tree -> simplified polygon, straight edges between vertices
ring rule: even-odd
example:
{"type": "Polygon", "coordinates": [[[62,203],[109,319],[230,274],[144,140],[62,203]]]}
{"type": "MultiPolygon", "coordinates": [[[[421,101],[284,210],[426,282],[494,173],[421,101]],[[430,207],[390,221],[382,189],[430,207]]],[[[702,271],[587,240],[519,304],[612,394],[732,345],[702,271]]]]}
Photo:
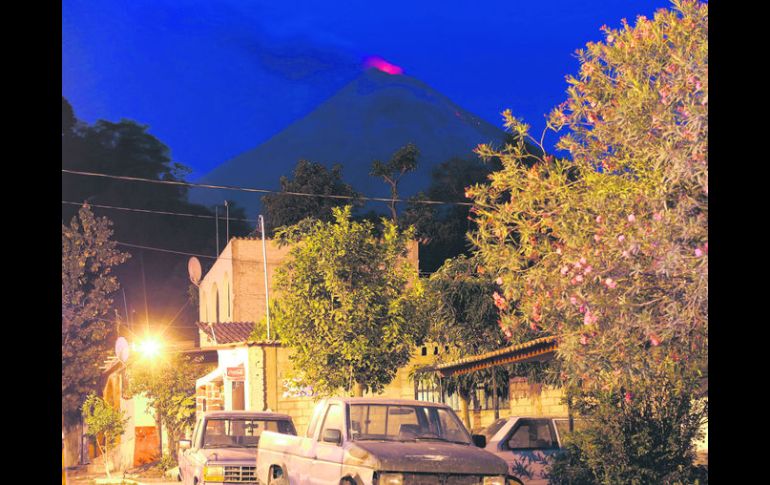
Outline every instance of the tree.
{"type": "MultiPolygon", "coordinates": [[[[498,151],[484,145],[477,150],[481,156],[500,156],[504,169],[491,175],[489,184],[470,188],[478,230],[471,238],[486,266],[500,278],[502,292],[495,297],[505,325],[530,331],[533,336],[545,333],[559,336],[559,356],[565,384],[577,391],[575,404],[591,413],[598,402],[622,402],[641,413],[652,408],[667,420],[671,441],[688,435],[672,431],[698,424],[705,415],[705,408],[694,403],[698,378],[707,365],[708,287],[708,162],[707,5],[688,0],[674,3],[675,11],[659,10],[652,21],[640,16],[633,28],[624,21],[621,30],[606,29],[606,42],[591,43],[578,53],[581,65],[579,78],[569,77],[568,100],[551,113],[548,128],[568,130],[556,146],[571,153],[571,161],[544,154],[533,166],[522,163],[525,151],[522,144],[498,151]],[[666,405],[649,406],[647,387],[651,383],[671,388],[666,405]],[[668,412],[680,402],[692,403],[675,414],[668,412]]],[[[649,454],[625,452],[613,454],[641,467],[650,466],[649,454]]],[[[505,111],[506,126],[525,139],[528,127],[505,111]]],[[[687,461],[691,443],[685,443],[676,459],[669,455],[669,464],[687,461]]],[[[590,469],[597,481],[609,480],[600,467],[590,469]]],[[[587,463],[599,463],[603,458],[595,454],[587,463]]],[[[665,482],[670,478],[662,472],[655,476],[665,482]]],[[[585,448],[580,451],[591,454],[598,448],[585,448]]]]}
{"type": "Polygon", "coordinates": [[[170,455],[175,459],[179,438],[183,435],[184,431],[194,424],[196,408],[196,394],[195,383],[197,378],[206,373],[206,366],[200,363],[200,359],[192,358],[178,354],[163,356],[159,361],[147,362],[138,359],[130,364],[129,369],[130,390],[132,394],[144,394],[147,398],[148,411],[154,409],[158,416],[158,431],[160,436],[162,426],[168,431],[170,455]]]}
{"type": "Polygon", "coordinates": [[[321,194],[329,196],[344,196],[339,198],[327,197],[312,197],[283,194],[269,194],[261,198],[266,214],[265,221],[265,231],[272,236],[276,228],[293,225],[308,217],[326,221],[332,220],[331,208],[350,204],[351,200],[346,197],[358,197],[357,192],[348,184],[342,180],[342,166],[338,164],[334,165],[330,170],[322,164],[301,159],[293,170],[293,179],[280,177],[281,193],[300,193],[321,194]]]}
{"type": "Polygon", "coordinates": [[[82,410],[87,428],[87,434],[95,438],[98,447],[103,456],[106,474],[110,478],[109,459],[110,451],[116,446],[124,430],[128,418],[124,418],[124,412],[114,408],[103,399],[98,397],[94,394],[90,394],[84,402],[82,406],[82,410]],[[101,436],[102,441],[98,440],[101,436]]]}
{"type": "MultiPolygon", "coordinates": [[[[87,201],[96,214],[108,213],[113,223],[114,239],[124,244],[174,250],[189,253],[214,255],[216,246],[214,210],[188,201],[188,188],[183,186],[130,181],[62,173],[62,197],[67,203],[62,205],[62,217],[66,222],[77,210],[77,205],[87,201]],[[106,209],[96,205],[153,211],[147,212],[106,209]],[[191,214],[195,217],[153,213],[158,211],[191,214]]],[[[90,124],[77,120],[71,106],[62,97],[62,169],[175,182],[183,181],[191,169],[172,159],[170,148],[150,133],[148,126],[129,120],[115,122],[100,120],[90,124]]],[[[188,256],[129,247],[125,249],[135,257],[115,271],[126,295],[129,323],[133,323],[135,312],[144,317],[145,309],[153,321],[170,321],[176,316],[178,321],[194,321],[197,312],[189,305],[179,311],[186,304],[187,266],[188,256]]],[[[246,223],[234,219],[245,219],[243,209],[230,204],[230,233],[236,235],[246,235],[249,229],[246,223]]],[[[122,298],[116,308],[122,315],[125,310],[122,298]]],[[[224,227],[221,208],[219,225],[224,227]]]]}
{"type": "MultiPolygon", "coordinates": [[[[429,340],[449,347],[451,351],[441,354],[436,362],[452,361],[468,355],[474,355],[498,349],[508,344],[506,338],[498,324],[498,310],[493,303],[492,296],[497,288],[495,281],[487,274],[478,272],[479,265],[475,258],[462,255],[455,258],[447,260],[438,271],[431,275],[426,284],[424,310],[429,316],[431,324],[428,335],[429,340]]],[[[470,430],[469,401],[479,385],[488,385],[497,396],[501,383],[507,381],[505,370],[496,369],[490,372],[475,372],[470,374],[445,378],[442,383],[448,391],[458,393],[461,399],[463,419],[470,430]]]]}
{"type": "Polygon", "coordinates": [[[113,325],[111,316],[112,296],[120,287],[112,270],[130,257],[116,249],[116,244],[112,239],[111,222],[106,218],[96,218],[87,205],[80,209],[77,216],[73,217],[69,225],[62,224],[62,403],[65,425],[69,427],[78,421],[82,402],[89,393],[97,390],[97,384],[101,373],[100,366],[108,354],[108,338],[112,333],[113,325]]]}
{"type": "Polygon", "coordinates": [[[388,162],[384,163],[378,160],[373,160],[370,175],[381,178],[390,186],[391,192],[391,200],[389,204],[392,220],[397,222],[396,202],[398,199],[398,185],[401,179],[406,173],[414,171],[417,166],[417,159],[420,153],[414,144],[409,143],[396,151],[388,162]]]}
{"type": "Polygon", "coordinates": [[[340,388],[360,396],[364,391],[379,392],[393,379],[398,368],[409,362],[414,346],[425,334],[422,325],[411,317],[414,313],[413,302],[422,289],[415,270],[405,259],[408,241],[412,239],[413,231],[399,231],[394,223],[383,219],[384,230],[381,237],[375,236],[372,222],[356,222],[351,220],[351,206],[332,209],[334,222],[307,220],[278,232],[277,237],[280,245],[292,244],[288,261],[275,272],[276,287],[282,298],[272,303],[274,323],[282,342],[293,349],[292,362],[318,394],[329,394],[340,388]]]}
{"type": "Polygon", "coordinates": [[[454,202],[467,201],[464,194],[466,186],[485,182],[489,174],[500,167],[497,159],[485,164],[477,159],[452,158],[435,167],[432,172],[430,185],[425,193],[421,192],[407,201],[407,206],[399,222],[401,227],[415,226],[416,235],[421,241],[420,270],[426,272],[434,272],[448,259],[462,254],[471,255],[471,246],[465,234],[474,229],[476,225],[468,219],[470,206],[453,204],[439,205],[422,203],[426,200],[454,202]]]}

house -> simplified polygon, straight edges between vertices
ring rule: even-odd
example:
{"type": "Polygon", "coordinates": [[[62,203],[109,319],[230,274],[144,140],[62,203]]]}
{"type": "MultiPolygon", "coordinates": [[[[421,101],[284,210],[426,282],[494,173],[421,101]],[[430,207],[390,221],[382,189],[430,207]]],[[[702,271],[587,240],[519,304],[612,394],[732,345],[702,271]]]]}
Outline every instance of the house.
{"type": "MultiPolygon", "coordinates": [[[[291,415],[300,431],[307,425],[315,400],[294,387],[288,379],[291,371],[290,349],[271,339],[256,340],[250,337],[255,324],[266,319],[265,272],[267,276],[269,298],[280,298],[273,286],[273,278],[276,268],[288,257],[289,247],[280,247],[272,240],[265,241],[264,258],[261,239],[249,237],[232,238],[199,284],[199,337],[201,350],[217,351],[218,367],[196,381],[196,401],[198,413],[214,410],[270,410],[291,415]]],[[[419,369],[430,367],[435,361],[435,356],[450,349],[436,345],[427,344],[416,349],[410,362],[398,371],[395,378],[384,390],[382,397],[414,399],[445,402],[458,410],[460,405],[457,395],[447,395],[439,386],[420,376],[419,369]]],[[[528,414],[553,414],[566,415],[566,407],[559,407],[559,397],[547,390],[545,396],[534,400],[524,397],[511,400],[507,394],[499,397],[498,405],[502,416],[526,409],[528,414]]],[[[473,399],[472,428],[480,428],[494,421],[493,397],[480,388],[473,399]]],[[[418,268],[418,245],[414,241],[408,248],[408,260],[414,268],[418,268]]],[[[530,388],[513,379],[510,388],[530,394],[530,388]]]]}

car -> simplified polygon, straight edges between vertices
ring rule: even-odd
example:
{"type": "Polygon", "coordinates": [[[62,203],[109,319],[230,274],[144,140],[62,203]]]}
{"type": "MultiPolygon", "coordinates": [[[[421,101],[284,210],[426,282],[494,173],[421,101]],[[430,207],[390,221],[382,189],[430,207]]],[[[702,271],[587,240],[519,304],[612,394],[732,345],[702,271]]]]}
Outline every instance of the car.
{"type": "Polygon", "coordinates": [[[191,440],[180,440],[178,457],[179,469],[179,480],[186,485],[204,485],[228,483],[256,484],[255,467],[258,443],[263,432],[272,431],[285,434],[297,435],[291,416],[268,412],[236,411],[210,411],[199,418],[195,426],[191,440]]]}
{"type": "MultiPolygon", "coordinates": [[[[496,420],[481,432],[487,441],[484,449],[507,461],[509,475],[515,476],[525,485],[548,485],[547,468],[553,458],[562,448],[564,438],[570,431],[569,418],[561,417],[531,417],[514,416],[496,420]]],[[[579,429],[584,426],[585,421],[578,419],[573,419],[573,429],[579,429]]]]}
{"type": "Polygon", "coordinates": [[[304,436],[289,436],[265,431],[259,441],[257,464],[257,478],[263,483],[271,484],[348,485],[403,485],[407,484],[506,485],[517,482],[508,480],[506,462],[483,449],[484,436],[471,436],[450,407],[444,404],[402,399],[364,398],[328,398],[318,403],[304,436]]]}

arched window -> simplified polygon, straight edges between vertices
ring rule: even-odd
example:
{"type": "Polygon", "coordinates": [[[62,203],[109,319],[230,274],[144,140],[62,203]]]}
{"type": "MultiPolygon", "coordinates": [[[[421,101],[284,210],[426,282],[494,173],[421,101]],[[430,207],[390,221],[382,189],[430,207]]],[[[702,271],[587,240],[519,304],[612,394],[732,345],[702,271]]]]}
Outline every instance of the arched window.
{"type": "Polygon", "coordinates": [[[209,309],[212,313],[208,315],[207,321],[215,323],[219,322],[219,299],[218,288],[215,282],[211,287],[209,309]]]}
{"type": "Polygon", "coordinates": [[[230,285],[229,274],[225,273],[223,281],[224,288],[222,298],[223,302],[222,315],[223,319],[227,321],[231,321],[232,314],[230,294],[230,285]]]}

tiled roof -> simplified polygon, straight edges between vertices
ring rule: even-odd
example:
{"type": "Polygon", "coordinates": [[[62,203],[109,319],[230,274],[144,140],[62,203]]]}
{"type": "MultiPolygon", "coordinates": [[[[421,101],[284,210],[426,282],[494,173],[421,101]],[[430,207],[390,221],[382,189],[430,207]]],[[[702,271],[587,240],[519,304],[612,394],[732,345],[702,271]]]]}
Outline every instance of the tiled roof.
{"type": "Polygon", "coordinates": [[[219,344],[238,343],[247,341],[254,328],[254,322],[220,322],[211,324],[198,321],[197,325],[209,338],[219,344]],[[213,335],[212,333],[213,326],[213,335]]]}
{"type": "Polygon", "coordinates": [[[550,358],[557,349],[558,345],[556,336],[548,336],[483,354],[478,355],[435,366],[434,369],[445,375],[463,374],[486,368],[509,363],[550,358]]]}

